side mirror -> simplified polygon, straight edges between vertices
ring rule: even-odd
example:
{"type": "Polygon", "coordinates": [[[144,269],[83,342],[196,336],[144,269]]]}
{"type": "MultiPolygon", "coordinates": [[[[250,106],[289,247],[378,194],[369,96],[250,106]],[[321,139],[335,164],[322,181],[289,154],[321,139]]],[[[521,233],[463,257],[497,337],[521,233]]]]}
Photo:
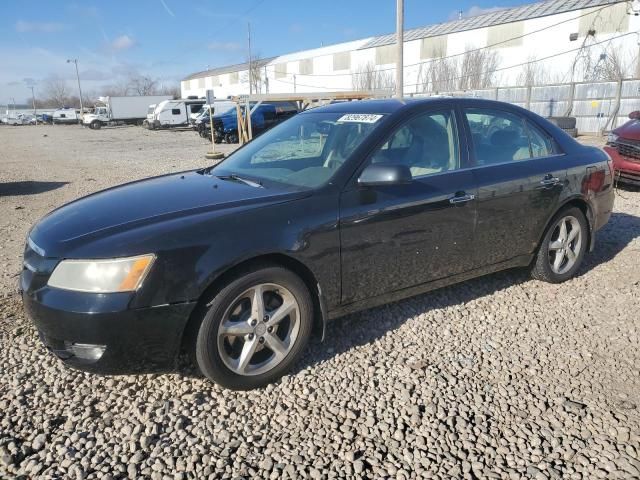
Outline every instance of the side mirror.
{"type": "Polygon", "coordinates": [[[640,118],[640,111],[634,111],[630,113],[628,117],[633,120],[639,120],[640,118]]]}
{"type": "Polygon", "coordinates": [[[409,184],[412,180],[412,175],[408,166],[395,164],[372,164],[365,168],[358,179],[358,185],[363,186],[397,185],[402,184],[409,184]]]}

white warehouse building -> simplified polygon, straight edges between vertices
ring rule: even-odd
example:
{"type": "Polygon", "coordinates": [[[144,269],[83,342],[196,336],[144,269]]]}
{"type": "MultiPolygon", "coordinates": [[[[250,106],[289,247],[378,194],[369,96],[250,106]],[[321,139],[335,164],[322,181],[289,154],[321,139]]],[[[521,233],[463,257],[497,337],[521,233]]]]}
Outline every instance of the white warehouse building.
{"type": "MultiPolygon", "coordinates": [[[[434,93],[493,87],[605,80],[638,77],[640,16],[639,2],[612,0],[549,0],[428,26],[406,30],[404,34],[404,94],[434,93]]],[[[254,93],[295,93],[394,88],[395,68],[395,34],[389,34],[258,60],[253,65],[254,93]]],[[[182,80],[181,91],[183,98],[190,96],[204,97],[207,89],[213,89],[217,98],[249,93],[249,67],[247,63],[216,68],[195,73],[182,80]]]]}

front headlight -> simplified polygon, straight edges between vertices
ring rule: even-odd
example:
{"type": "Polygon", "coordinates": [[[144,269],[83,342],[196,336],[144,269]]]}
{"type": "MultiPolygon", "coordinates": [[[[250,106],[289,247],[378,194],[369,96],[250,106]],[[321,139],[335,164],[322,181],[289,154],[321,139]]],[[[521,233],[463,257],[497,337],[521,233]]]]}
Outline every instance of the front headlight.
{"type": "Polygon", "coordinates": [[[68,290],[99,293],[109,293],[135,291],[140,287],[152,265],[156,255],[149,254],[135,257],[100,260],[63,260],[55,268],[48,282],[48,286],[68,290]]]}
{"type": "Polygon", "coordinates": [[[618,139],[619,137],[620,136],[612,132],[610,132],[607,137],[607,143],[615,143],[618,139]]]}

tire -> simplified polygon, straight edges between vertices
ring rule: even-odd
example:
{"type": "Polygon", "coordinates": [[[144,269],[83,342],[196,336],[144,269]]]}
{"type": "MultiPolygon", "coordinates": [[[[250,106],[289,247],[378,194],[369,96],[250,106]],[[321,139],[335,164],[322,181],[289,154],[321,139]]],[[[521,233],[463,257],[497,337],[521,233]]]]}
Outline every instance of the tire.
{"type": "Polygon", "coordinates": [[[227,144],[234,144],[239,142],[238,134],[236,132],[232,132],[225,135],[225,140],[227,144]]]}
{"type": "Polygon", "coordinates": [[[98,130],[102,127],[102,123],[99,121],[93,121],[92,123],[91,121],[90,127],[93,129],[98,130]]]}
{"type": "Polygon", "coordinates": [[[556,125],[563,130],[574,129],[576,128],[576,117],[559,116],[555,117],[549,117],[548,120],[556,125]]]}
{"type": "Polygon", "coordinates": [[[564,131],[572,137],[575,138],[578,136],[578,132],[577,128],[570,128],[568,129],[563,129],[563,131],[564,131]]]}
{"type": "Polygon", "coordinates": [[[313,321],[313,307],[311,296],[304,282],[292,272],[279,266],[264,266],[257,269],[244,270],[227,283],[208,304],[208,308],[198,330],[195,345],[195,361],[201,372],[212,381],[232,390],[247,390],[264,386],[276,380],[286,373],[301,354],[310,337],[313,321]],[[265,291],[262,295],[264,309],[254,308],[257,285],[265,291]],[[297,309],[286,315],[278,315],[279,307],[286,305],[297,305],[297,309]],[[221,325],[232,325],[236,334],[224,334],[225,328],[221,325]],[[280,348],[282,358],[278,358],[272,345],[280,348]],[[246,362],[242,362],[244,352],[254,352],[245,356],[246,362]],[[263,314],[261,319],[251,318],[263,314]]]}
{"type": "Polygon", "coordinates": [[[573,277],[580,267],[585,256],[589,241],[589,229],[587,221],[582,211],[574,206],[560,210],[552,219],[539,247],[531,269],[531,275],[535,279],[551,283],[561,283],[573,277]],[[565,241],[562,240],[561,222],[565,222],[565,241]],[[571,234],[575,229],[579,229],[578,237],[571,241],[571,234]],[[563,256],[562,264],[555,264],[558,255],[563,256]],[[573,259],[566,252],[570,248],[573,259]]]}

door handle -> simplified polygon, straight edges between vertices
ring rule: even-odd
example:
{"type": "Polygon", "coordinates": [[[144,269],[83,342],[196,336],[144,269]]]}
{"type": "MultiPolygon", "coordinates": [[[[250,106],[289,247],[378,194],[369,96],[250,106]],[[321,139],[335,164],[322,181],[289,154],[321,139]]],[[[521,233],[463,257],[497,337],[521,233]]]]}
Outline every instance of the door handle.
{"type": "Polygon", "coordinates": [[[557,185],[561,183],[561,180],[557,177],[547,176],[542,180],[540,181],[540,185],[544,187],[552,187],[557,185]]]}
{"type": "Polygon", "coordinates": [[[475,199],[475,195],[471,194],[464,194],[462,195],[458,195],[454,196],[449,199],[450,204],[458,204],[465,203],[471,201],[475,199]]]}

